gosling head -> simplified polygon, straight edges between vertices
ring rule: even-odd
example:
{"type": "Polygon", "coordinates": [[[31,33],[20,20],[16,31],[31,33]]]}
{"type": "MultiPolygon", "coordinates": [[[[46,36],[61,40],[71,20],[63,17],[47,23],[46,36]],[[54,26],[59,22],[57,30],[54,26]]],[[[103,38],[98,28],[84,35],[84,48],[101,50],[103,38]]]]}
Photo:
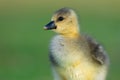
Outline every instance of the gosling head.
{"type": "Polygon", "coordinates": [[[72,35],[76,34],[74,35],[79,34],[79,28],[77,16],[75,12],[71,9],[67,8],[63,8],[61,9],[60,9],[54,13],[54,15],[52,17],[50,22],[46,25],[45,25],[44,29],[48,30],[52,30],[58,33],[58,34],[65,35],[72,35]]]}

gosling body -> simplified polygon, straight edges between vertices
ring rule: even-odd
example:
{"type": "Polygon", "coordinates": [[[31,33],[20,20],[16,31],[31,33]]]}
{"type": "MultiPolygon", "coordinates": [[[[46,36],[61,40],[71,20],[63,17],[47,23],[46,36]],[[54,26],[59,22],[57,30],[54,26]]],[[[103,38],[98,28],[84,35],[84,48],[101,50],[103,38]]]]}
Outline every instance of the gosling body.
{"type": "Polygon", "coordinates": [[[51,64],[54,77],[54,80],[105,80],[108,68],[109,60],[106,53],[105,52],[101,45],[95,41],[95,40],[88,36],[80,34],[79,29],[79,27],[76,14],[75,13],[72,9],[67,8],[63,8],[59,10],[58,10],[53,16],[51,21],[53,21],[51,25],[51,22],[45,26],[45,29],[51,29],[59,34],[52,38],[52,40],[50,46],[50,51],[49,56],[51,64]]]}

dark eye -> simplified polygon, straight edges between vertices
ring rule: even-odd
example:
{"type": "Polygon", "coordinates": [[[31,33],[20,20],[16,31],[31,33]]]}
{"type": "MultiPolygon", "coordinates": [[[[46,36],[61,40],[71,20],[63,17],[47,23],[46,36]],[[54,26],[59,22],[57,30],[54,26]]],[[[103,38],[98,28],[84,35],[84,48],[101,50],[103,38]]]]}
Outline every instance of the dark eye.
{"type": "Polygon", "coordinates": [[[63,21],[65,19],[63,17],[59,17],[58,20],[59,21],[63,21]]]}

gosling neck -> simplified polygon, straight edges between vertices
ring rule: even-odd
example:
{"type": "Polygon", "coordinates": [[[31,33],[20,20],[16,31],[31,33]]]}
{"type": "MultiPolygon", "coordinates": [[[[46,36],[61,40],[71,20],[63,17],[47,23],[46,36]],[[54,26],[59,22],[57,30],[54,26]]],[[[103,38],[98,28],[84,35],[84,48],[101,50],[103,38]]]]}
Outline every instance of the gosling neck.
{"type": "Polygon", "coordinates": [[[63,37],[72,38],[76,38],[80,37],[80,34],[78,33],[69,33],[67,34],[59,34],[62,35],[63,37]]]}

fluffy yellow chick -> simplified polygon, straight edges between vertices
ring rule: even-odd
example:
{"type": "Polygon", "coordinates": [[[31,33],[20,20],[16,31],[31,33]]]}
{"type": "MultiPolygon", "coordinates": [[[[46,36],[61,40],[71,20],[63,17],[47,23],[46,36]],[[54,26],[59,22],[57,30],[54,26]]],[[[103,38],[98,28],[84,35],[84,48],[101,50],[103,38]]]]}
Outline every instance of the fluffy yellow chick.
{"type": "Polygon", "coordinates": [[[75,12],[71,9],[67,8],[62,8],[55,12],[50,22],[43,28],[47,30],[52,30],[56,32],[57,34],[52,40],[50,46],[50,51],[49,56],[51,64],[54,77],[54,80],[105,80],[107,72],[109,60],[106,53],[105,52],[101,45],[95,41],[95,40],[88,36],[80,34],[79,30],[79,26],[77,16],[75,12]]]}

